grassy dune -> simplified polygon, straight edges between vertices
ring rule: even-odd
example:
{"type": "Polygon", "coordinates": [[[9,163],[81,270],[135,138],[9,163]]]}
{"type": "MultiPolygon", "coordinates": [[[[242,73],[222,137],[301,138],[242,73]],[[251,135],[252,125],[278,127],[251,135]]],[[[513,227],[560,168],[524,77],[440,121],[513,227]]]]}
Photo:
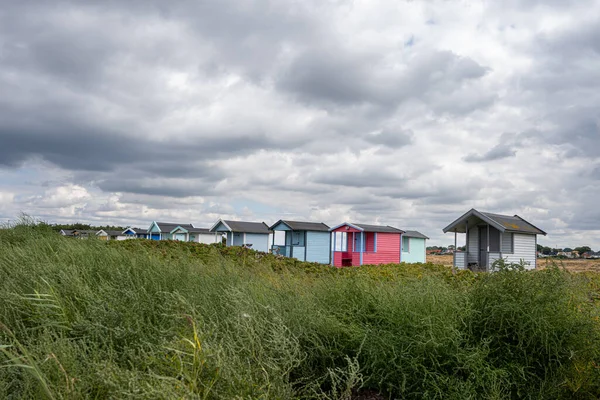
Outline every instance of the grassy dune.
{"type": "Polygon", "coordinates": [[[488,275],[463,272],[454,275],[447,267],[428,264],[335,269],[257,253],[250,250],[185,243],[138,241],[116,242],[62,238],[42,227],[22,225],[0,231],[0,398],[98,398],[170,399],[174,398],[277,399],[300,398],[344,399],[359,398],[600,398],[600,276],[593,274],[572,274],[554,267],[538,272],[504,271],[488,275]]]}

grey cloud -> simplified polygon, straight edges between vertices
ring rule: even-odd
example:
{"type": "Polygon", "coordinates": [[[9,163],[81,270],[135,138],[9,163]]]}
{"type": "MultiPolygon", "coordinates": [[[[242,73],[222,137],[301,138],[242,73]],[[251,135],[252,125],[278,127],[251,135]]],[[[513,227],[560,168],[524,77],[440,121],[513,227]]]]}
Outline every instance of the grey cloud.
{"type": "Polygon", "coordinates": [[[464,161],[469,162],[485,162],[497,160],[506,158],[515,157],[517,152],[511,145],[500,143],[495,146],[483,154],[478,154],[472,153],[464,157],[464,161]]]}
{"type": "Polygon", "coordinates": [[[282,75],[278,83],[281,88],[297,94],[302,98],[308,101],[315,100],[321,100],[344,104],[366,102],[370,101],[374,94],[366,78],[370,74],[366,68],[367,59],[356,55],[349,54],[341,49],[332,49],[328,51],[316,51],[306,52],[297,57],[282,75]]]}
{"type": "Polygon", "coordinates": [[[600,166],[596,166],[590,171],[589,175],[592,179],[596,180],[600,180],[600,166]]]}
{"type": "MultiPolygon", "coordinates": [[[[597,19],[591,23],[583,23],[572,27],[559,33],[546,33],[538,35],[538,42],[542,50],[549,50],[553,51],[552,58],[556,60],[562,60],[568,63],[574,58],[580,60],[600,55],[600,27],[597,19]]],[[[543,56],[547,57],[548,53],[542,52],[543,56]]]]}
{"type": "Polygon", "coordinates": [[[40,115],[38,121],[29,124],[25,113],[13,117],[24,122],[17,124],[5,121],[6,117],[0,118],[0,164],[14,169],[27,161],[42,159],[75,173],[74,177],[78,183],[94,182],[102,189],[108,192],[113,191],[179,196],[204,195],[214,192],[215,183],[227,177],[222,161],[229,157],[245,155],[262,149],[284,147],[292,143],[279,138],[270,138],[260,133],[206,133],[195,139],[179,140],[175,138],[160,141],[134,137],[100,126],[94,126],[82,121],[46,120],[40,115]],[[159,184],[158,178],[203,179],[201,183],[192,185],[184,183],[159,184]],[[157,180],[141,182],[147,177],[153,177],[157,180]]]}
{"type": "Polygon", "coordinates": [[[570,26],[566,29],[557,30],[538,35],[531,47],[531,51],[536,55],[532,73],[521,78],[521,83],[528,91],[529,97],[522,99],[523,103],[530,103],[532,108],[537,114],[539,119],[545,122],[534,132],[527,133],[540,146],[550,144],[562,146],[566,157],[586,157],[597,158],[600,153],[600,122],[597,105],[600,101],[600,20],[596,19],[570,26]]]}
{"type": "Polygon", "coordinates": [[[313,181],[320,184],[361,188],[374,187],[384,187],[392,185],[397,185],[405,181],[405,178],[387,170],[382,165],[380,169],[374,167],[366,168],[348,168],[351,164],[340,163],[340,170],[321,173],[313,177],[313,181]]]}
{"type": "Polygon", "coordinates": [[[27,66],[79,84],[83,82],[92,83],[102,75],[115,59],[139,60],[149,65],[175,66],[184,60],[194,62],[206,71],[220,72],[235,71],[257,80],[262,79],[284,44],[308,39],[319,34],[319,26],[305,3],[292,6],[264,0],[252,0],[243,4],[232,0],[224,0],[217,3],[209,2],[183,1],[167,5],[159,0],[142,1],[108,1],[100,4],[63,1],[45,4],[41,2],[13,2],[4,6],[0,13],[0,31],[14,46],[7,47],[5,54],[21,68],[27,66]],[[182,47],[195,46],[195,53],[182,51],[182,47]],[[144,29],[131,30],[132,26],[145,23],[144,29]]]}
{"type": "Polygon", "coordinates": [[[472,183],[472,191],[468,192],[464,190],[457,190],[456,185],[446,186],[448,185],[432,184],[428,189],[420,188],[415,188],[408,186],[403,186],[382,191],[381,195],[387,196],[393,199],[411,200],[413,204],[424,205],[457,204],[461,204],[473,198],[480,190],[475,183],[472,183]]]}
{"type": "MultiPolygon", "coordinates": [[[[551,122],[551,125],[537,130],[525,132],[520,136],[528,138],[533,144],[540,146],[546,146],[549,144],[561,146],[564,151],[563,155],[568,158],[583,157],[595,159],[600,158],[600,118],[597,112],[597,108],[584,103],[588,102],[583,100],[580,104],[565,108],[556,106],[548,106],[546,110],[553,110],[552,113],[545,115],[547,121],[551,122]]],[[[600,102],[600,95],[597,100],[600,102]]]]}
{"type": "Polygon", "coordinates": [[[178,181],[145,181],[118,178],[120,179],[109,179],[98,182],[97,186],[105,192],[126,192],[139,194],[154,195],[171,197],[206,196],[215,195],[214,185],[204,180],[197,180],[189,179],[184,182],[178,181]]]}
{"type": "MultiPolygon", "coordinates": [[[[207,188],[227,176],[221,160],[248,155],[262,150],[300,148],[307,138],[301,136],[287,137],[264,127],[263,120],[253,124],[223,123],[217,128],[181,128],[171,125],[160,139],[148,139],[150,131],[167,126],[161,121],[173,107],[192,108],[197,105],[191,102],[172,104],[173,99],[159,97],[163,88],[156,82],[162,73],[174,71],[192,71],[192,79],[211,78],[210,74],[238,73],[259,81],[264,77],[285,40],[307,39],[316,30],[302,9],[259,0],[246,5],[233,1],[216,4],[187,1],[167,7],[159,1],[106,2],[100,5],[63,0],[59,3],[13,2],[0,9],[0,166],[16,168],[31,160],[44,160],[75,173],[75,179],[82,184],[92,182],[107,191],[127,191],[160,195],[171,193],[179,196],[210,192],[207,188]],[[159,185],[158,181],[141,183],[143,177],[204,179],[202,189],[183,184],[159,185]],[[127,115],[114,118],[114,109],[127,115]]],[[[218,103],[217,97],[209,93],[205,101],[218,103]]]]}
{"type": "Polygon", "coordinates": [[[279,76],[277,84],[280,89],[296,94],[306,103],[345,105],[360,103],[370,103],[389,108],[410,99],[424,99],[436,94],[447,95],[460,88],[464,82],[481,78],[486,74],[487,69],[469,58],[459,56],[451,52],[443,51],[431,52],[416,56],[407,62],[406,70],[397,70],[387,65],[381,55],[353,52],[338,45],[331,45],[331,48],[306,51],[297,56],[279,76]]]}
{"type": "Polygon", "coordinates": [[[200,136],[197,141],[172,139],[164,141],[158,141],[128,136],[121,133],[83,124],[75,124],[65,121],[61,125],[33,126],[3,125],[0,120],[0,140],[4,144],[0,149],[0,164],[8,166],[17,166],[32,157],[39,156],[63,168],[74,170],[105,171],[115,170],[120,166],[155,160],[164,165],[164,169],[154,164],[149,169],[167,175],[171,173],[185,171],[187,163],[202,160],[217,160],[221,157],[247,153],[260,149],[278,146],[276,141],[272,141],[262,134],[242,134],[206,136],[200,136]],[[180,171],[173,167],[175,162],[179,163],[180,171]]]}
{"type": "Polygon", "coordinates": [[[600,156],[600,118],[595,107],[581,106],[576,109],[570,109],[558,111],[551,117],[557,124],[555,129],[550,131],[546,137],[556,143],[563,144],[570,146],[573,150],[570,155],[573,157],[584,156],[596,157],[600,156]]]}
{"type": "Polygon", "coordinates": [[[392,148],[399,148],[411,144],[413,140],[413,131],[392,131],[387,129],[371,135],[366,136],[365,138],[368,142],[383,145],[392,148]]]}

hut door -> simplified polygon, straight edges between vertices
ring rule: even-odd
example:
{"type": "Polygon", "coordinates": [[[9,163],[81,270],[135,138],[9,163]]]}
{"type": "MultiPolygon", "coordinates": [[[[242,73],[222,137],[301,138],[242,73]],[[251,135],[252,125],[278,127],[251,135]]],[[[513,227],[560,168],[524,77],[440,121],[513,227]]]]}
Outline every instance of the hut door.
{"type": "Polygon", "coordinates": [[[487,245],[488,247],[487,238],[487,226],[484,227],[482,226],[478,228],[479,234],[479,266],[482,267],[487,267],[487,245]]]}
{"type": "MultiPolygon", "coordinates": [[[[479,226],[479,265],[482,267],[488,267],[487,263],[488,257],[488,226],[479,226]]],[[[489,229],[489,252],[500,252],[500,231],[490,226],[489,229]]]]}

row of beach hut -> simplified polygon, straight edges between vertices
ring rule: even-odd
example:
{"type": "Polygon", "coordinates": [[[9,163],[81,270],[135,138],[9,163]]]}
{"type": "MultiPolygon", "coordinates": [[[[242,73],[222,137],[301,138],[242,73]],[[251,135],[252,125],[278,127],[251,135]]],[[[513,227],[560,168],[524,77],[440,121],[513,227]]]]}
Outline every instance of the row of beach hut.
{"type": "MultiPolygon", "coordinates": [[[[429,238],[418,231],[404,230],[390,226],[353,223],[347,222],[331,227],[323,223],[281,220],[270,226],[262,222],[233,221],[220,219],[210,228],[197,228],[190,224],[152,222],[148,229],[127,228],[123,231],[61,231],[62,235],[75,236],[93,235],[106,240],[122,240],[136,238],[155,240],[172,240],[210,244],[224,242],[228,246],[244,246],[263,252],[270,252],[304,261],[330,264],[339,267],[406,262],[417,263],[426,261],[426,242],[429,238]]],[[[458,234],[465,234],[465,251],[454,251],[454,266],[461,269],[479,269],[488,270],[496,260],[503,259],[509,262],[523,263],[529,268],[536,268],[537,235],[547,235],[545,232],[517,215],[503,215],[478,211],[471,209],[443,229],[443,233],[454,232],[456,249],[458,234]]]]}
{"type": "Polygon", "coordinates": [[[153,221],[147,230],[129,227],[123,231],[100,230],[95,232],[91,231],[64,230],[60,233],[66,236],[88,237],[92,235],[104,240],[124,240],[137,238],[155,240],[171,240],[209,244],[225,242],[226,246],[241,246],[264,252],[268,252],[304,261],[340,266],[357,266],[367,264],[380,264],[406,262],[412,263],[425,262],[427,236],[417,231],[403,230],[390,226],[360,224],[347,222],[331,227],[323,223],[300,221],[280,220],[270,226],[262,222],[233,221],[220,219],[210,228],[198,228],[190,224],[182,224],[153,221]]]}

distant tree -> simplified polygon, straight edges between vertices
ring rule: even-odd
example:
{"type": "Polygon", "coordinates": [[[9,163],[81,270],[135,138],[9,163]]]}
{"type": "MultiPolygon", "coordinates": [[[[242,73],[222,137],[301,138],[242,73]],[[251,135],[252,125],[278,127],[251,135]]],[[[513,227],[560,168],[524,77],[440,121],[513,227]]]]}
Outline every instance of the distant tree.
{"type": "Polygon", "coordinates": [[[538,243],[536,247],[537,251],[538,252],[543,252],[543,246],[539,244],[538,243]]]}
{"type": "Polygon", "coordinates": [[[52,229],[58,232],[63,229],[70,230],[102,230],[100,229],[109,230],[118,230],[122,231],[126,228],[119,226],[106,225],[100,226],[95,226],[87,224],[76,222],[78,223],[62,224],[56,224],[52,225],[52,229]]]}
{"type": "Polygon", "coordinates": [[[590,252],[593,250],[588,246],[579,246],[581,247],[576,247],[574,250],[576,251],[581,255],[586,252],[590,252]]]}
{"type": "Polygon", "coordinates": [[[574,250],[571,248],[567,248],[569,247],[565,248],[561,251],[566,252],[571,252],[574,250]]]}
{"type": "Polygon", "coordinates": [[[544,246],[542,249],[542,253],[545,255],[547,255],[551,253],[552,253],[552,249],[550,247],[544,246]]]}

